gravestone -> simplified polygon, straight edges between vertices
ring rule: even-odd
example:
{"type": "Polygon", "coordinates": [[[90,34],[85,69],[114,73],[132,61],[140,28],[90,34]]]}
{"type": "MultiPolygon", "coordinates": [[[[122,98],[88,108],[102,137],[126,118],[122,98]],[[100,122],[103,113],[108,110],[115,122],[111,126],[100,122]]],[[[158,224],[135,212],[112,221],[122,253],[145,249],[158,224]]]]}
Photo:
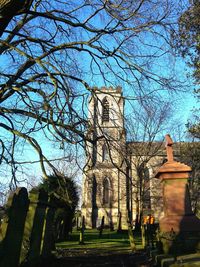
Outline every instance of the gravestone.
{"type": "Polygon", "coordinates": [[[54,201],[50,196],[46,214],[46,218],[45,222],[44,229],[43,241],[41,251],[41,256],[44,258],[46,258],[50,256],[53,249],[55,249],[55,241],[54,230],[55,230],[53,226],[54,224],[55,209],[54,205],[54,201]]]}
{"type": "Polygon", "coordinates": [[[45,232],[45,225],[46,215],[48,203],[48,194],[42,189],[38,190],[36,189],[32,189],[29,195],[31,201],[30,206],[31,208],[29,220],[26,222],[32,224],[32,226],[29,232],[30,236],[30,244],[28,253],[26,258],[29,263],[32,263],[32,266],[37,263],[40,257],[42,252],[44,232],[45,232]]]}
{"type": "Polygon", "coordinates": [[[22,244],[22,249],[20,259],[20,263],[24,262],[27,259],[30,247],[30,238],[33,225],[34,218],[38,200],[38,190],[34,189],[33,188],[29,194],[29,199],[30,203],[26,218],[26,222],[25,222],[23,239],[22,244]]]}
{"type": "Polygon", "coordinates": [[[105,216],[103,216],[101,222],[101,224],[99,228],[99,238],[103,236],[102,235],[104,228],[104,224],[105,216]]]}
{"type": "Polygon", "coordinates": [[[162,180],[163,190],[164,216],[160,218],[159,222],[160,234],[161,241],[163,244],[163,248],[165,253],[179,253],[186,252],[194,250],[200,240],[200,221],[193,213],[191,207],[188,187],[188,183],[189,175],[191,171],[190,167],[182,163],[175,161],[173,155],[173,147],[172,149],[173,142],[170,136],[166,135],[167,162],[161,166],[156,175],[156,177],[162,180]]]}
{"type": "Polygon", "coordinates": [[[79,243],[80,245],[84,245],[84,238],[85,224],[85,218],[86,217],[82,216],[82,223],[80,231],[79,243]]]}
{"type": "Polygon", "coordinates": [[[10,195],[8,200],[6,209],[8,213],[6,221],[2,223],[4,224],[3,229],[5,230],[4,237],[1,244],[1,250],[0,254],[1,258],[0,262],[0,266],[7,267],[15,267],[19,264],[23,238],[25,221],[28,209],[29,203],[28,194],[26,188],[18,188],[15,192],[10,195]]]}
{"type": "Polygon", "coordinates": [[[54,239],[53,226],[55,210],[51,199],[43,189],[32,189],[28,197],[26,188],[19,188],[10,195],[6,207],[7,216],[5,216],[1,226],[2,234],[1,232],[0,249],[0,266],[5,267],[30,266],[37,266],[41,258],[47,257],[51,256],[51,252],[55,245],[54,239]]]}

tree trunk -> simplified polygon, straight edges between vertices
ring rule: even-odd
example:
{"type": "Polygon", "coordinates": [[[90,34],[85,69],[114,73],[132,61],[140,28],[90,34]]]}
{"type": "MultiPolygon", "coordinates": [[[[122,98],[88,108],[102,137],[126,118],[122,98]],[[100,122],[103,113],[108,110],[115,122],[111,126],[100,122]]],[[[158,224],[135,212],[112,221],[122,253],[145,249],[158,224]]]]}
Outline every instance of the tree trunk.
{"type": "Polygon", "coordinates": [[[1,36],[6,28],[13,17],[22,13],[26,13],[29,9],[31,5],[33,0],[0,0],[0,36],[1,36]]]}

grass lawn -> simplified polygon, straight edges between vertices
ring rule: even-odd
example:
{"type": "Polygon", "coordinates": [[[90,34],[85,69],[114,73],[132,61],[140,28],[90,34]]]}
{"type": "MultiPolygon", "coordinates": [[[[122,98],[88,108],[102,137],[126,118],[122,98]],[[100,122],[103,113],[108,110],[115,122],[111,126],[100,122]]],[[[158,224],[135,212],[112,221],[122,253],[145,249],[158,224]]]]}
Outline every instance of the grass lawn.
{"type": "MultiPolygon", "coordinates": [[[[67,241],[57,243],[56,246],[59,249],[63,249],[71,251],[77,251],[80,253],[88,253],[92,254],[97,252],[98,250],[98,254],[110,254],[129,253],[131,252],[129,240],[127,231],[125,231],[121,233],[117,233],[116,231],[104,230],[102,235],[100,239],[99,236],[99,231],[97,230],[85,230],[84,239],[84,245],[80,245],[79,242],[79,238],[80,232],[75,230],[74,230],[70,236],[69,240],[67,241]]],[[[134,235],[135,239],[136,246],[138,250],[142,249],[141,240],[140,236],[138,235],[134,235]]]]}

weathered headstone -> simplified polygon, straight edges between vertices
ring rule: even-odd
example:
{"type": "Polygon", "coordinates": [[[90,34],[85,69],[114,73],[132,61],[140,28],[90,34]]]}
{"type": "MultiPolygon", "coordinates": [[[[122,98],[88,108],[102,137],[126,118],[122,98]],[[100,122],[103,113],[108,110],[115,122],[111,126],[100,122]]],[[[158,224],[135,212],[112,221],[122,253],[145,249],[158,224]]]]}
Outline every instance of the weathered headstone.
{"type": "Polygon", "coordinates": [[[54,220],[55,210],[54,206],[54,202],[52,198],[50,198],[49,201],[47,210],[46,215],[46,219],[44,227],[44,231],[42,244],[41,249],[41,254],[43,258],[46,258],[50,256],[53,249],[55,249],[55,241],[53,224],[54,220]]]}
{"type": "Polygon", "coordinates": [[[33,188],[29,194],[29,202],[30,200],[29,208],[27,214],[24,228],[24,232],[22,244],[22,249],[20,259],[20,263],[24,262],[27,258],[29,252],[30,246],[30,238],[34,220],[35,213],[38,202],[38,190],[34,189],[33,188]]]}
{"type": "Polygon", "coordinates": [[[33,209],[35,209],[34,213],[34,217],[32,218],[33,222],[30,237],[30,245],[28,254],[27,261],[32,263],[37,262],[41,255],[42,243],[43,234],[45,230],[44,228],[45,224],[46,212],[48,201],[48,194],[42,189],[38,192],[34,190],[30,192],[30,199],[32,199],[31,205],[33,205],[33,209]]]}
{"type": "Polygon", "coordinates": [[[54,214],[54,209],[53,204],[47,193],[43,189],[39,190],[35,188],[30,191],[29,198],[26,188],[18,188],[15,192],[10,195],[6,206],[7,214],[1,226],[2,231],[0,243],[0,266],[7,267],[16,267],[21,264],[25,264],[25,266],[37,266],[38,263],[41,257],[49,257],[54,246],[53,230],[54,214]]]}
{"type": "Polygon", "coordinates": [[[0,256],[1,254],[0,266],[7,267],[15,267],[19,265],[24,230],[25,221],[29,204],[28,194],[26,188],[18,188],[15,192],[10,195],[8,200],[7,207],[7,213],[8,211],[7,218],[7,226],[3,226],[5,230],[4,239],[2,240],[0,256]]]}
{"type": "Polygon", "coordinates": [[[99,238],[103,237],[102,236],[103,231],[104,227],[104,224],[105,216],[103,216],[101,222],[101,224],[99,228],[99,238]]]}
{"type": "Polygon", "coordinates": [[[80,232],[79,244],[82,245],[84,244],[84,238],[85,224],[85,218],[86,217],[82,216],[82,223],[81,227],[80,232]]]}

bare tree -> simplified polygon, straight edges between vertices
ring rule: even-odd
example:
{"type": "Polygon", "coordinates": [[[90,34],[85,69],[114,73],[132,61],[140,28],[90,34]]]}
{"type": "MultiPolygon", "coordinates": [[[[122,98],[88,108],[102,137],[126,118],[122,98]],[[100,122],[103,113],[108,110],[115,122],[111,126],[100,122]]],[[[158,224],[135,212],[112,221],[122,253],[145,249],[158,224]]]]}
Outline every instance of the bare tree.
{"type": "Polygon", "coordinates": [[[159,208],[162,204],[160,187],[159,182],[154,176],[155,172],[162,164],[165,157],[165,153],[163,143],[163,137],[169,129],[169,122],[172,111],[172,105],[168,102],[159,102],[159,105],[155,105],[144,100],[140,105],[135,107],[132,117],[128,119],[127,123],[128,127],[128,136],[130,141],[127,145],[127,154],[128,156],[127,161],[130,167],[129,178],[129,186],[131,189],[133,198],[131,203],[129,201],[129,208],[131,212],[133,203],[136,203],[136,218],[131,218],[136,220],[136,227],[140,226],[143,215],[154,214],[158,215],[155,207],[159,208]]]}
{"type": "Polygon", "coordinates": [[[148,0],[126,1],[92,1],[88,0],[72,1],[33,1],[0,1],[0,9],[1,28],[0,53],[1,57],[0,74],[0,163],[10,167],[13,182],[17,183],[17,173],[22,170],[23,161],[21,154],[30,149],[36,150],[43,173],[47,178],[46,164],[55,170],[53,162],[48,159],[46,151],[47,141],[53,143],[58,147],[64,143],[75,144],[81,144],[86,140],[93,142],[86,133],[88,126],[86,115],[86,108],[87,96],[94,91],[89,85],[100,82],[110,86],[117,83],[130,86],[129,95],[148,95],[161,89],[174,90],[178,85],[168,71],[160,73],[158,63],[158,58],[166,56],[170,51],[168,41],[170,32],[174,22],[173,18],[175,7],[173,1],[165,1],[157,0],[153,2],[148,0]],[[155,84],[153,92],[147,87],[143,89],[140,84],[141,80],[155,84]]]}

